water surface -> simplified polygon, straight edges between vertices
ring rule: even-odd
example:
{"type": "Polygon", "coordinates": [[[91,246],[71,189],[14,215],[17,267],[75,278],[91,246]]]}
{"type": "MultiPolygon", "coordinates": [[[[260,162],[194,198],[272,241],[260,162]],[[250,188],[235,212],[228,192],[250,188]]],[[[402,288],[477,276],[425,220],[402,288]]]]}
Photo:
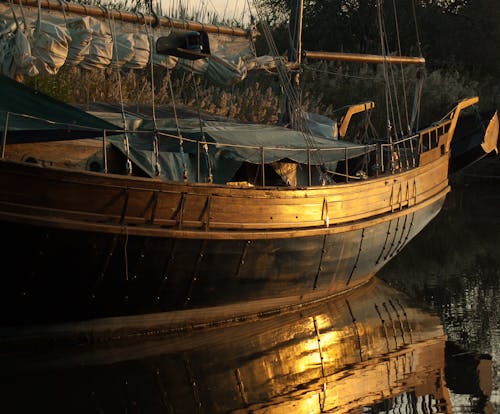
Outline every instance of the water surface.
{"type": "MultiPolygon", "coordinates": [[[[452,191],[448,196],[442,212],[396,259],[383,269],[379,276],[431,309],[439,315],[450,341],[467,351],[474,351],[478,354],[488,354],[491,358],[492,371],[491,386],[492,390],[489,398],[480,395],[452,394],[453,413],[467,413],[500,412],[500,378],[499,371],[500,349],[500,158],[484,160],[452,179],[452,191]]],[[[462,381],[467,382],[468,370],[456,374],[462,381]]]]}

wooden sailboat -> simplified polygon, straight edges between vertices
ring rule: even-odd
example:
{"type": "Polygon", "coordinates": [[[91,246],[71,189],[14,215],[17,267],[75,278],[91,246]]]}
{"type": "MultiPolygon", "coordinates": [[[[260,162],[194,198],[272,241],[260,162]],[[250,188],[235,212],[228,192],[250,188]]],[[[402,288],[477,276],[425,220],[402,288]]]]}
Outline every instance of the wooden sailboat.
{"type": "MultiPolygon", "coordinates": [[[[9,83],[18,93],[29,97],[22,111],[5,104],[2,111],[3,135],[0,168],[0,223],[6,245],[1,249],[2,287],[0,295],[2,325],[43,323],[150,314],[149,322],[162,326],[202,325],[255,317],[311,303],[364,284],[438,214],[450,188],[448,182],[450,147],[461,110],[479,101],[476,97],[460,102],[445,118],[432,126],[380,144],[359,145],[343,140],[317,136],[309,131],[278,127],[205,122],[200,129],[180,123],[162,128],[158,122],[148,130],[134,131],[80,114],[81,124],[69,122],[75,109],[52,101],[46,114],[30,115],[28,107],[49,105],[43,96],[9,83]],[[113,169],[112,156],[116,152],[126,156],[136,172],[113,169]],[[146,136],[148,141],[150,165],[130,151],[129,144],[143,145],[146,136]],[[161,175],[168,163],[161,164],[165,152],[177,166],[176,180],[161,175]],[[277,177],[276,163],[295,172],[279,185],[270,180],[277,177]],[[223,179],[206,170],[217,160],[228,162],[218,170],[223,179]],[[232,178],[224,176],[229,161],[238,163],[232,178]],[[57,162],[78,151],[82,162],[57,162]],[[254,180],[237,175],[246,169],[253,172],[254,180]],[[91,168],[90,158],[99,161],[102,168],[91,168]],[[53,134],[59,141],[41,144],[53,134]],[[196,173],[188,175],[188,162],[196,173]],[[89,134],[82,142],[82,130],[89,134]],[[206,168],[204,157],[210,160],[206,168]]],[[[154,39],[169,38],[177,27],[216,35],[247,36],[249,32],[195,24],[49,0],[41,0],[38,11],[47,10],[57,24],[73,24],[80,15],[106,19],[110,26],[116,20],[137,21],[148,30],[165,30],[154,39]]],[[[202,61],[208,49],[200,43],[190,50],[189,42],[171,52],[186,60],[202,61]]],[[[38,2],[29,0],[5,5],[6,14],[25,15],[38,2]]],[[[336,126],[344,132],[352,114],[358,110],[354,106],[336,126]]],[[[102,62],[85,56],[80,63],[98,65],[102,62]]],[[[179,37],[161,43],[168,49],[179,37]]],[[[37,65],[28,70],[41,70],[48,65],[37,65]]],[[[204,36],[181,37],[181,42],[204,36]]]]}

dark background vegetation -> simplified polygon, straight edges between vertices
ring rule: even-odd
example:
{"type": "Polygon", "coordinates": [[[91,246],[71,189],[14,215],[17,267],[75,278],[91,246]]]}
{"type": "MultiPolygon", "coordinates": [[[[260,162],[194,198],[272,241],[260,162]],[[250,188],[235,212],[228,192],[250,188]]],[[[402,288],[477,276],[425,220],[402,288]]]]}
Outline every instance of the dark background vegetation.
{"type": "MultiPolygon", "coordinates": [[[[500,3],[496,0],[386,0],[383,4],[382,11],[390,52],[398,52],[398,31],[402,54],[412,56],[423,55],[426,59],[426,80],[423,93],[423,122],[428,123],[459,99],[476,94],[480,95],[482,109],[497,108],[500,100],[499,80],[500,76],[500,55],[498,47],[500,43],[500,3]]],[[[381,52],[379,28],[377,18],[377,0],[305,0],[303,39],[303,49],[308,50],[318,50],[376,54],[381,52]]],[[[336,107],[356,101],[355,93],[359,93],[358,99],[379,97],[378,106],[382,107],[383,89],[383,78],[378,67],[371,65],[349,64],[323,64],[315,65],[337,74],[328,77],[313,75],[312,87],[323,92],[321,99],[325,104],[332,104],[336,107]]],[[[275,37],[283,50],[289,36],[286,18],[289,12],[291,0],[261,0],[267,8],[269,19],[274,28],[275,37]]],[[[407,67],[407,90],[412,91],[411,81],[414,69],[407,67]]]]}

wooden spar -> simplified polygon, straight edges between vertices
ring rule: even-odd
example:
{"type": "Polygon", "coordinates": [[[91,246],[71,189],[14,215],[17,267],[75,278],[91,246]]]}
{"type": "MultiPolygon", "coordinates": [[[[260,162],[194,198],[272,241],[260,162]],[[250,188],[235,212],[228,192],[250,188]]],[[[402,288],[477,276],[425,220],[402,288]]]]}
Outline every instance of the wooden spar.
{"type": "Polygon", "coordinates": [[[385,63],[392,64],[425,64],[425,58],[419,57],[395,56],[389,56],[365,54],[359,54],[336,52],[310,51],[303,51],[302,54],[303,58],[318,60],[343,61],[348,62],[370,63],[379,64],[385,63]]]}
{"type": "MultiPolygon", "coordinates": [[[[205,24],[197,22],[170,18],[130,12],[113,9],[74,3],[70,3],[57,0],[39,0],[41,8],[50,10],[61,11],[99,18],[111,18],[125,22],[142,24],[147,23],[153,26],[157,24],[161,26],[178,29],[198,31],[204,31],[208,33],[225,34],[238,37],[248,37],[252,31],[240,28],[234,28],[209,24],[205,24]]],[[[38,7],[38,0],[12,0],[13,3],[26,6],[38,7]]]]}

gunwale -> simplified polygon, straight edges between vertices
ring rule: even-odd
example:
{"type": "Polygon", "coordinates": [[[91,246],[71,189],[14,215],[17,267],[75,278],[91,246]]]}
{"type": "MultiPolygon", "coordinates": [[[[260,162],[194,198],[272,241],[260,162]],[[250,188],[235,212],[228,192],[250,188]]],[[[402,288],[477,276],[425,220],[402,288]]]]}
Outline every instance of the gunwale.
{"type": "MultiPolygon", "coordinates": [[[[346,232],[383,222],[417,210],[445,196],[450,189],[447,175],[448,153],[427,164],[397,174],[382,176],[359,182],[345,183],[327,187],[289,188],[272,187],[258,188],[239,188],[209,184],[168,182],[142,178],[74,170],[58,167],[44,167],[6,160],[0,161],[0,172],[27,179],[34,191],[31,195],[17,183],[13,184],[18,194],[9,194],[9,189],[4,186],[0,190],[1,217],[6,220],[59,227],[119,234],[133,234],[156,237],[170,237],[204,239],[245,239],[303,237],[346,232]],[[88,205],[83,207],[76,194],[81,191],[81,186],[91,185],[103,192],[112,190],[119,191],[113,195],[118,208],[102,213],[88,205]],[[192,197],[190,211],[184,213],[184,217],[176,217],[175,211],[169,215],[153,217],[153,212],[147,212],[153,194],[169,198],[171,211],[192,197]],[[55,190],[53,182],[60,186],[76,186],[69,194],[76,198],[70,202],[80,208],[65,208],[60,196],[51,199],[47,189],[55,190]],[[357,214],[346,215],[348,207],[364,202],[357,214]],[[270,217],[260,221],[242,213],[241,209],[252,203],[247,209],[256,217],[270,217]],[[269,215],[281,211],[281,220],[269,215]],[[207,209],[208,202],[217,205],[219,210],[213,207],[207,209]],[[310,210],[299,214],[296,209],[310,210]],[[42,187],[42,193],[37,193],[36,187],[42,187]],[[224,220],[211,215],[219,214],[224,220]],[[42,185],[35,184],[37,178],[42,185]],[[132,210],[144,212],[134,214],[132,210]],[[150,197],[140,197],[146,193],[150,197]],[[400,191],[396,197],[395,190],[400,191]]],[[[92,192],[83,191],[87,199],[92,192]]]]}

